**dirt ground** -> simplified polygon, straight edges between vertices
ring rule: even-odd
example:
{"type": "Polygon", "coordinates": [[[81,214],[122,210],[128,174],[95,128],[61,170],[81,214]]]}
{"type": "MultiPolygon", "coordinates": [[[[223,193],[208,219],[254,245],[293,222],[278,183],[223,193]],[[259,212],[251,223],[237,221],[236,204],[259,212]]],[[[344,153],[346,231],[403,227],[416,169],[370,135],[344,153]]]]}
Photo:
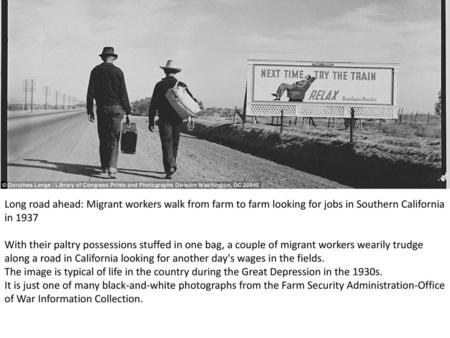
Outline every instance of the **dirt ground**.
{"type": "MultiPolygon", "coordinates": [[[[8,180],[13,181],[105,181],[99,174],[98,141],[96,126],[88,122],[85,113],[76,112],[59,115],[39,116],[16,119],[8,121],[8,180]]],[[[345,185],[283,165],[215,143],[204,140],[191,135],[182,134],[178,162],[179,168],[172,181],[179,182],[229,182],[233,181],[260,182],[263,188],[341,188],[345,185]]],[[[148,131],[145,117],[133,117],[132,120],[137,123],[138,135],[137,155],[120,155],[118,181],[165,181],[162,164],[159,135],[148,131]]]]}

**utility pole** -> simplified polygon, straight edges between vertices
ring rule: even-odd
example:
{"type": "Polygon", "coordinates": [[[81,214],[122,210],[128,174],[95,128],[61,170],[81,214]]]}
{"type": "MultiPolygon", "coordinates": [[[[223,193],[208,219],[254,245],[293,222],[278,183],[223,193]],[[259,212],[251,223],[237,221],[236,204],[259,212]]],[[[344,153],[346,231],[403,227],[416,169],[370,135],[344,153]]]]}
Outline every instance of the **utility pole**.
{"type": "Polygon", "coordinates": [[[55,106],[55,110],[59,109],[58,108],[58,99],[59,91],[56,91],[55,94],[56,99],[55,106]]]}
{"type": "Polygon", "coordinates": [[[28,110],[27,109],[27,101],[28,85],[28,80],[24,80],[24,84],[23,89],[25,94],[24,107],[24,111],[28,110]]]}
{"type": "Polygon", "coordinates": [[[65,104],[66,94],[63,94],[63,106],[62,107],[64,111],[65,108],[65,104]]]}
{"type": "Polygon", "coordinates": [[[31,112],[33,112],[33,101],[35,89],[36,82],[33,78],[31,81],[31,90],[30,88],[31,92],[31,112]]]}
{"type": "Polygon", "coordinates": [[[48,93],[50,89],[49,85],[44,87],[45,91],[45,111],[47,111],[48,101],[48,93]]]}
{"type": "Polygon", "coordinates": [[[24,110],[26,111],[28,107],[28,93],[32,94],[31,95],[31,104],[30,102],[31,108],[31,113],[33,110],[33,103],[34,93],[36,89],[36,80],[32,79],[28,79],[24,80],[24,85],[25,99],[24,110]]]}

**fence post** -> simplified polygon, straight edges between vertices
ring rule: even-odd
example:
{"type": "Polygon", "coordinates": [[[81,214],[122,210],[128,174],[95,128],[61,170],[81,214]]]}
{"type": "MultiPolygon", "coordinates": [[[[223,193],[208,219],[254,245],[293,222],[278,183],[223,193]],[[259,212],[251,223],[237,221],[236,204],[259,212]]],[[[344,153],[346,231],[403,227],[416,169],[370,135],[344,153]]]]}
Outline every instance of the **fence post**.
{"type": "Polygon", "coordinates": [[[353,144],[353,129],[355,113],[354,108],[351,108],[350,113],[350,144],[354,145],[353,144]]]}
{"type": "Polygon", "coordinates": [[[281,113],[280,122],[281,122],[280,127],[280,134],[282,134],[283,130],[283,123],[284,113],[283,109],[281,109],[281,113]]]}
{"type": "Polygon", "coordinates": [[[271,123],[271,125],[274,125],[274,116],[272,116],[271,123]]]}
{"type": "Polygon", "coordinates": [[[427,118],[427,124],[429,124],[430,120],[430,113],[428,113],[427,118]]]}

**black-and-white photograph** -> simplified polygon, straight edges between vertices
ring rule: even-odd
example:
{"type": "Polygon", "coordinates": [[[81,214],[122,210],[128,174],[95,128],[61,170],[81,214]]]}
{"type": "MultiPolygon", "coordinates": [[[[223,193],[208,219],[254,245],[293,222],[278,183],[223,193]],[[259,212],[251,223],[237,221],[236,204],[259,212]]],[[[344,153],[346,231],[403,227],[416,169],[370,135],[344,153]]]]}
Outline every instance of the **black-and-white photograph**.
{"type": "Polygon", "coordinates": [[[15,0],[7,3],[7,77],[1,77],[7,89],[7,111],[2,111],[8,132],[1,137],[8,154],[2,169],[2,188],[191,188],[271,189],[412,188],[446,188],[445,143],[445,91],[443,87],[442,10],[440,0],[344,0],[340,1],[256,0],[15,0]]]}

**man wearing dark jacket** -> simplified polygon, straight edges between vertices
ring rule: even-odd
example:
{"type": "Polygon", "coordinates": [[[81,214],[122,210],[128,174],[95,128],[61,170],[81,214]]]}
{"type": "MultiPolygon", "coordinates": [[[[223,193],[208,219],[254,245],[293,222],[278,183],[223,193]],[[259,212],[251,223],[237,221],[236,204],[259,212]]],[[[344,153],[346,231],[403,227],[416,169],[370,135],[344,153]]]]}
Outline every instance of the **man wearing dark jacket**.
{"type": "MultiPolygon", "coordinates": [[[[153,132],[156,112],[159,118],[158,123],[160,138],[162,147],[163,163],[167,179],[170,179],[177,169],[177,164],[176,162],[181,129],[183,121],[171,105],[165,95],[169,89],[174,87],[178,81],[174,76],[182,70],[175,66],[173,61],[169,60],[165,66],[161,66],[167,76],[160,81],[155,86],[149,109],[149,130],[153,132]]],[[[189,95],[194,98],[183,82],[178,82],[178,86],[185,87],[189,95]]]]}
{"type": "Polygon", "coordinates": [[[94,98],[97,106],[97,126],[100,144],[99,149],[100,155],[101,169],[103,173],[107,173],[110,178],[116,178],[117,172],[118,148],[121,130],[121,123],[124,116],[124,110],[128,120],[128,116],[131,112],[131,109],[126,87],[123,71],[112,63],[117,59],[118,55],[114,53],[114,48],[110,47],[105,47],[100,55],[104,63],[97,66],[91,71],[87,96],[87,110],[89,121],[94,123],[95,117],[93,110],[94,98]]]}

